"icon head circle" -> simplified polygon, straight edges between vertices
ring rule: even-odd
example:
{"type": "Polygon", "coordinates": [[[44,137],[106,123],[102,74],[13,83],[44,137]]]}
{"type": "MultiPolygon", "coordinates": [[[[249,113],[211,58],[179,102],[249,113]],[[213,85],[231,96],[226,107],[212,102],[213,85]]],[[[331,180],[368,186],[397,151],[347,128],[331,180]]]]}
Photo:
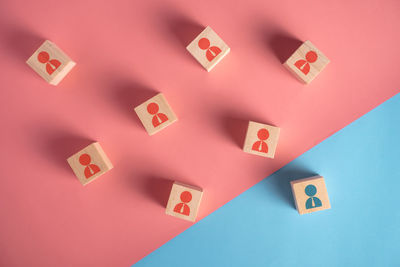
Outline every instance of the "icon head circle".
{"type": "Polygon", "coordinates": [[[188,191],[185,191],[181,193],[180,198],[182,202],[186,203],[190,202],[192,198],[192,194],[188,191]]]}
{"type": "Polygon", "coordinates": [[[45,63],[49,61],[50,57],[48,53],[44,51],[43,51],[39,53],[38,56],[38,61],[42,63],[45,63]]]}
{"type": "Polygon", "coordinates": [[[260,140],[264,140],[268,139],[269,135],[269,131],[268,130],[263,128],[264,129],[260,129],[257,133],[257,135],[260,140]]]}
{"type": "Polygon", "coordinates": [[[314,185],[310,184],[311,185],[307,185],[305,189],[305,193],[309,196],[311,197],[315,195],[317,191],[316,187],[314,185]]]}
{"type": "Polygon", "coordinates": [[[79,162],[83,165],[89,165],[91,161],[91,157],[87,154],[82,154],[79,158],[79,162]]]}
{"type": "Polygon", "coordinates": [[[153,103],[148,104],[147,109],[148,112],[153,115],[157,113],[159,111],[159,107],[158,104],[157,104],[153,102],[153,103]]]}
{"type": "Polygon", "coordinates": [[[210,46],[210,42],[207,38],[203,38],[199,40],[198,45],[202,50],[205,50],[209,48],[210,46]]]}
{"type": "Polygon", "coordinates": [[[317,56],[316,52],[313,51],[309,51],[306,55],[306,60],[310,63],[312,63],[316,61],[318,56],[317,56]]]}

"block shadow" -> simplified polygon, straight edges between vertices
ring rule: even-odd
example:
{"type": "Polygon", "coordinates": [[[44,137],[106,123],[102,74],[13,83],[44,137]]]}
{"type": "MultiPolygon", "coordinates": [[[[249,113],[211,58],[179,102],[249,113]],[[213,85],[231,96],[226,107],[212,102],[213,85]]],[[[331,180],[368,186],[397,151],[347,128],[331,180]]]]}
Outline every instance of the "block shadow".
{"type": "Polygon", "coordinates": [[[166,207],[171,189],[172,188],[173,180],[163,178],[160,176],[152,174],[148,174],[150,175],[146,175],[142,176],[142,180],[141,185],[142,189],[146,196],[150,197],[151,199],[164,208],[166,207]]]}
{"type": "Polygon", "coordinates": [[[177,11],[170,8],[162,8],[157,16],[161,19],[161,24],[166,26],[163,30],[167,36],[172,36],[176,41],[179,45],[185,47],[192,41],[203,31],[205,27],[187,16],[177,11]]]}
{"type": "Polygon", "coordinates": [[[294,165],[293,167],[291,162],[287,165],[276,172],[269,177],[266,182],[266,185],[268,188],[269,193],[273,193],[276,194],[276,199],[279,199],[295,209],[296,209],[291,187],[290,182],[294,180],[305,178],[313,176],[318,175],[318,174],[304,166],[294,165]]]}
{"type": "Polygon", "coordinates": [[[134,80],[121,78],[123,79],[112,79],[107,82],[108,86],[105,88],[107,97],[116,108],[118,110],[130,120],[135,121],[141,128],[142,125],[134,110],[135,107],[139,105],[158,94],[159,92],[140,82],[134,80]]]}
{"type": "Polygon", "coordinates": [[[43,129],[38,132],[35,141],[38,142],[39,150],[42,156],[50,161],[54,164],[65,170],[71,171],[71,169],[67,162],[67,158],[78,152],[95,141],[95,140],[89,138],[66,130],[55,131],[47,130],[43,129]]]}
{"type": "Polygon", "coordinates": [[[283,64],[300,46],[303,42],[295,37],[287,33],[282,31],[283,32],[275,32],[271,34],[268,36],[266,41],[269,48],[274,54],[281,64],[283,64]]]}
{"type": "Polygon", "coordinates": [[[222,126],[225,133],[232,141],[234,143],[239,147],[241,148],[243,147],[246,134],[249,121],[249,120],[244,119],[240,118],[226,117],[222,120],[222,126]]]}
{"type": "Polygon", "coordinates": [[[292,36],[286,35],[282,33],[274,33],[270,38],[268,44],[270,48],[278,59],[282,64],[298,49],[303,42],[299,40],[292,36]]]}
{"type": "Polygon", "coordinates": [[[13,55],[20,62],[25,64],[25,62],[39,47],[46,39],[31,30],[17,25],[13,25],[5,29],[2,33],[4,37],[5,42],[4,43],[5,52],[13,55]]]}
{"type": "Polygon", "coordinates": [[[258,27],[257,35],[260,36],[260,40],[262,44],[266,49],[271,51],[282,65],[296,50],[303,42],[293,35],[282,29],[274,25],[270,26],[265,25],[261,25],[261,27],[258,27]]]}

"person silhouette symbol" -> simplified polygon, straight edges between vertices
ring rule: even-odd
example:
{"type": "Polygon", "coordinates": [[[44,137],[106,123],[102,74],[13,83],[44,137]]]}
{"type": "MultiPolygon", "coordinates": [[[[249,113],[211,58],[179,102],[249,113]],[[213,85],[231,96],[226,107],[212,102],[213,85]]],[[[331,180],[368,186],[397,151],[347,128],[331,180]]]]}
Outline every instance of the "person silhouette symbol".
{"type": "Polygon", "coordinates": [[[211,62],[214,58],[218,56],[222,51],[221,49],[215,46],[211,46],[210,48],[210,41],[206,38],[201,38],[198,43],[199,48],[203,50],[207,50],[206,53],[207,60],[211,62]]]}
{"type": "Polygon", "coordinates": [[[190,212],[190,207],[185,203],[189,203],[190,202],[192,198],[192,194],[188,191],[185,191],[181,193],[180,198],[182,202],[177,204],[174,208],[174,212],[179,213],[183,215],[189,216],[190,212]]]}
{"type": "Polygon", "coordinates": [[[81,165],[86,166],[84,170],[85,177],[88,178],[99,172],[100,172],[100,168],[96,165],[95,164],[91,164],[91,157],[87,154],[83,154],[79,157],[79,161],[81,165]]]}
{"type": "Polygon", "coordinates": [[[58,69],[61,64],[61,62],[55,59],[51,59],[50,61],[50,57],[48,53],[44,51],[43,51],[38,54],[38,61],[44,64],[46,64],[46,70],[49,75],[51,75],[54,71],[58,69]]]}
{"type": "Polygon", "coordinates": [[[168,117],[164,114],[162,113],[158,113],[159,109],[158,103],[157,105],[155,102],[148,104],[147,109],[148,113],[152,115],[154,115],[152,119],[152,123],[155,128],[168,120],[168,117]]]}
{"type": "Polygon", "coordinates": [[[306,55],[306,60],[301,59],[296,62],[295,65],[299,70],[300,70],[306,75],[309,73],[310,69],[310,64],[308,63],[313,63],[317,60],[318,56],[316,52],[312,51],[309,51],[306,55]]]}
{"type": "Polygon", "coordinates": [[[268,153],[268,146],[265,140],[267,140],[269,136],[269,132],[267,129],[263,128],[258,131],[257,135],[260,140],[255,142],[252,147],[252,150],[260,152],[268,153]]]}
{"type": "Polygon", "coordinates": [[[315,197],[316,192],[317,194],[317,188],[313,185],[311,184],[306,186],[305,191],[306,195],[309,196],[309,197],[306,202],[306,209],[310,209],[323,206],[321,200],[317,197],[315,197]]]}

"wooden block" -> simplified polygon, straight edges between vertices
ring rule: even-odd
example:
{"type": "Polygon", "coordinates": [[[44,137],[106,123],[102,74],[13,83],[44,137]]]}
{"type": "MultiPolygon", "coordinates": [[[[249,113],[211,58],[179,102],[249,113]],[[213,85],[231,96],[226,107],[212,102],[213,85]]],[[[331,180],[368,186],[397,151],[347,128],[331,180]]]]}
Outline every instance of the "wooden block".
{"type": "Polygon", "coordinates": [[[307,84],[311,82],[326,66],[330,61],[326,56],[313,45],[310,41],[306,41],[290,56],[284,64],[285,67],[291,72],[301,81],[307,84]]]}
{"type": "Polygon", "coordinates": [[[73,171],[81,183],[82,185],[86,185],[110,170],[114,167],[113,166],[98,142],[95,142],[80,151],[67,159],[67,160],[73,171]]]}
{"type": "Polygon", "coordinates": [[[275,153],[279,137],[280,132],[280,128],[268,125],[250,121],[248,127],[243,149],[245,152],[253,154],[270,158],[274,158],[275,153]]]}
{"type": "Polygon", "coordinates": [[[178,120],[177,116],[175,114],[162,93],[160,93],[135,108],[135,111],[145,128],[149,135],[152,135],[156,133],[170,125],[178,120]]]}
{"type": "Polygon", "coordinates": [[[291,181],[291,186],[297,209],[300,214],[304,214],[327,209],[331,208],[327,191],[323,176],[316,176],[307,178],[293,181],[291,181]]]}
{"type": "Polygon", "coordinates": [[[203,193],[203,190],[200,188],[192,186],[177,182],[174,182],[171,191],[167,205],[166,210],[166,214],[194,222],[196,218],[200,204],[203,193]]]}
{"type": "Polygon", "coordinates": [[[35,51],[35,53],[25,62],[34,70],[44,79],[49,83],[53,85],[57,85],[71,70],[76,64],[58,47],[53,43],[47,40],[35,51]]]}
{"type": "Polygon", "coordinates": [[[193,56],[208,72],[231,51],[227,44],[210,28],[212,27],[207,26],[187,47],[187,49],[193,56]]]}

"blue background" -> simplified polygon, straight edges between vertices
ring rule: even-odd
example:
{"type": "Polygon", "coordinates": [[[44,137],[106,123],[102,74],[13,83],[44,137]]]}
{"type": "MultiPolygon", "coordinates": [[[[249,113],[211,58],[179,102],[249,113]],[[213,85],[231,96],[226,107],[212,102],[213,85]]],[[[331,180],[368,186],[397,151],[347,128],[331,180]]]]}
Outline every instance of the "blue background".
{"type": "Polygon", "coordinates": [[[400,94],[391,99],[335,134],[231,201],[175,238],[139,262],[134,266],[318,266],[400,266],[400,209],[399,205],[400,169],[399,159],[400,141],[400,94]],[[324,176],[332,208],[330,209],[300,216],[296,211],[289,181],[317,174],[324,176]]]}

